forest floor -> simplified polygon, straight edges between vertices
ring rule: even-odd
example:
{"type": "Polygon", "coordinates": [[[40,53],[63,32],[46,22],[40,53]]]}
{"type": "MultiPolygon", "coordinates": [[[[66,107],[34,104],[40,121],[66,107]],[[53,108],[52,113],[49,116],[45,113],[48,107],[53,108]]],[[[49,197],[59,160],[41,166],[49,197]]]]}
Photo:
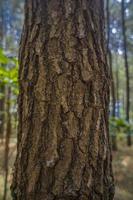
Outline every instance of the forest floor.
{"type": "Polygon", "coordinates": [[[115,179],[115,187],[116,192],[115,196],[115,200],[133,200],[133,145],[132,147],[128,147],[121,145],[120,145],[119,149],[117,152],[113,152],[113,167],[115,179]]]}
{"type": "MultiPolygon", "coordinates": [[[[133,146],[129,148],[124,145],[120,145],[119,148],[120,149],[116,152],[113,152],[113,166],[115,178],[116,185],[116,189],[115,200],[133,200],[133,146]]],[[[10,187],[12,176],[12,169],[15,157],[16,151],[16,140],[11,140],[10,146],[9,161],[9,170],[8,185],[8,189],[7,200],[11,200],[10,191],[10,187]]],[[[4,187],[4,158],[4,145],[0,143],[0,200],[2,200],[3,193],[4,187]]]]}

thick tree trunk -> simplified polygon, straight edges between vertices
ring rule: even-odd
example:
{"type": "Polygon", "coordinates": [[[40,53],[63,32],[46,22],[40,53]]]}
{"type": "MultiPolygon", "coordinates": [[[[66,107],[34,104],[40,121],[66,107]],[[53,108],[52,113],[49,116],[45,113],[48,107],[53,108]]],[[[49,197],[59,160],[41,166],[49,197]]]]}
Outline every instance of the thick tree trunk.
{"type": "MultiPolygon", "coordinates": [[[[130,88],[129,73],[128,57],[127,54],[127,44],[126,33],[125,18],[125,0],[122,0],[121,4],[122,16],[122,23],[123,39],[123,45],[124,55],[125,67],[126,83],[126,120],[129,122],[130,105],[130,88]]],[[[132,145],[131,136],[132,135],[128,135],[127,138],[127,145],[130,146],[132,145]]]]}
{"type": "Polygon", "coordinates": [[[26,3],[26,16],[20,51],[20,79],[19,114],[18,151],[15,165],[15,169],[12,187],[12,192],[13,200],[79,200],[101,200],[112,200],[114,195],[114,184],[111,163],[111,154],[109,140],[108,122],[109,84],[110,83],[105,53],[103,11],[103,1],[96,0],[92,1],[67,0],[65,1],[56,0],[46,1],[28,0],[26,3]]]}

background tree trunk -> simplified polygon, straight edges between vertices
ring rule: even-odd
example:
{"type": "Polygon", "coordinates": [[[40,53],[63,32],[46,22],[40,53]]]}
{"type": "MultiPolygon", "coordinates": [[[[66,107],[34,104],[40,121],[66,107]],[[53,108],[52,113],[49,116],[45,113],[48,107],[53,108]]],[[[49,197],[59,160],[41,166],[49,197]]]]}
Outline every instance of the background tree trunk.
{"type": "MultiPolygon", "coordinates": [[[[110,1],[108,0],[106,2],[106,7],[107,23],[107,47],[108,59],[108,63],[110,68],[111,84],[111,94],[112,100],[111,98],[112,102],[111,101],[112,105],[112,111],[111,109],[112,114],[111,112],[112,117],[115,117],[115,106],[116,102],[115,93],[115,87],[113,74],[112,63],[112,54],[109,46],[110,44],[110,8],[109,10],[110,1]]],[[[116,133],[113,133],[111,136],[112,146],[112,148],[115,152],[117,149],[117,138],[116,133]]]]}
{"type": "Polygon", "coordinates": [[[13,200],[70,200],[68,199],[77,200],[101,200],[113,200],[114,192],[114,184],[111,163],[111,155],[109,139],[108,121],[109,87],[110,82],[105,51],[104,34],[104,25],[103,0],[88,1],[70,0],[63,1],[57,0],[46,1],[28,0],[25,6],[25,21],[20,50],[20,64],[19,77],[20,85],[19,108],[19,121],[18,150],[12,187],[12,192],[13,200]]]}
{"type": "Polygon", "coordinates": [[[6,200],[7,198],[7,191],[8,175],[8,169],[9,153],[9,146],[10,142],[11,128],[11,120],[10,107],[11,101],[10,103],[11,99],[11,89],[9,86],[7,89],[7,94],[6,105],[7,103],[6,107],[7,105],[6,112],[7,110],[7,115],[6,122],[7,120],[6,129],[5,144],[5,149],[4,160],[4,164],[5,176],[4,189],[3,200],[6,200]]]}
{"type": "MultiPolygon", "coordinates": [[[[123,39],[123,43],[124,57],[125,67],[126,83],[126,118],[127,122],[129,122],[129,118],[130,104],[130,88],[129,73],[128,57],[127,54],[127,44],[126,33],[125,18],[125,0],[122,0],[121,5],[122,19],[122,23],[123,39]]],[[[128,132],[127,141],[127,145],[130,146],[131,146],[132,142],[131,140],[131,136],[128,132]]]]}
{"type": "MultiPolygon", "coordinates": [[[[5,100],[4,96],[0,97],[0,138],[3,142],[4,132],[4,117],[5,113],[4,115],[5,100]]],[[[5,92],[5,87],[1,85],[0,86],[0,92],[3,96],[5,92]]]]}
{"type": "Polygon", "coordinates": [[[115,117],[116,116],[115,113],[115,106],[116,102],[115,91],[115,87],[113,74],[112,63],[112,54],[110,50],[109,52],[109,63],[110,67],[111,79],[111,88],[112,102],[112,116],[115,117]]]}
{"type": "Polygon", "coordinates": [[[1,0],[0,3],[1,4],[0,9],[0,49],[3,45],[3,37],[4,33],[3,22],[3,0],[1,0]]]}
{"type": "MultiPolygon", "coordinates": [[[[4,114],[5,108],[4,110],[5,104],[5,97],[4,99],[5,91],[5,87],[3,83],[0,83],[0,134],[0,138],[3,144],[4,134],[4,122],[5,112],[4,114]],[[4,96],[1,97],[1,95],[2,95],[4,96]]],[[[0,48],[3,48],[3,42],[4,34],[3,19],[3,1],[0,1],[1,6],[0,7],[0,48]]]]}
{"type": "Polygon", "coordinates": [[[117,117],[120,117],[120,109],[118,104],[120,103],[120,96],[119,92],[120,88],[120,83],[119,70],[118,61],[116,56],[116,75],[115,73],[116,77],[116,95],[117,109],[117,114],[115,113],[117,117]]]}
{"type": "Polygon", "coordinates": [[[116,101],[115,94],[115,87],[113,74],[112,63],[112,54],[110,48],[109,44],[110,46],[110,13],[109,8],[110,2],[111,1],[107,0],[106,3],[107,23],[107,47],[108,59],[108,63],[110,68],[111,82],[111,88],[112,104],[112,116],[115,117],[115,105],[116,101]]]}

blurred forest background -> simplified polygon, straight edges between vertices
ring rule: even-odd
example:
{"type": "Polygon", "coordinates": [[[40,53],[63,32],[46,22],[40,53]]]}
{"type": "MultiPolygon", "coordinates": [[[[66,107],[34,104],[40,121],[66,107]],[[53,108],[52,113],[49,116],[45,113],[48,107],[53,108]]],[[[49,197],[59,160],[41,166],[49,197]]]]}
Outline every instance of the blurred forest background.
{"type": "MultiPolygon", "coordinates": [[[[116,191],[115,200],[133,200],[133,173],[132,169],[133,163],[133,159],[131,159],[133,155],[132,139],[133,131],[133,0],[105,0],[106,31],[108,61],[111,77],[111,87],[110,110],[110,136],[112,144],[113,154],[113,163],[116,185],[116,191]]],[[[17,132],[17,107],[18,85],[18,55],[19,43],[23,26],[24,10],[24,0],[0,0],[0,200],[11,200],[10,189],[10,185],[12,177],[12,170],[16,152],[17,132]]]]}

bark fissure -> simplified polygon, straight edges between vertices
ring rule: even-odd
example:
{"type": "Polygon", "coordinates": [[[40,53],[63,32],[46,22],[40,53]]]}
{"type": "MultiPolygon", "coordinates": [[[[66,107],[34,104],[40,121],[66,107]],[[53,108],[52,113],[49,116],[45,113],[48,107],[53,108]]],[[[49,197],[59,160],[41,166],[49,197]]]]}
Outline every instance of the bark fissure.
{"type": "Polygon", "coordinates": [[[106,120],[108,116],[109,86],[109,78],[103,42],[104,41],[103,28],[101,17],[101,8],[99,3],[95,0],[95,4],[97,11],[90,1],[73,1],[69,0],[65,1],[58,0],[44,1],[34,1],[28,0],[26,4],[26,15],[27,19],[23,32],[20,51],[20,69],[19,73],[20,87],[21,92],[19,98],[19,118],[18,152],[15,164],[15,168],[12,190],[14,200],[55,200],[76,199],[113,200],[113,178],[111,166],[111,157],[108,130],[108,124],[106,120]]]}

